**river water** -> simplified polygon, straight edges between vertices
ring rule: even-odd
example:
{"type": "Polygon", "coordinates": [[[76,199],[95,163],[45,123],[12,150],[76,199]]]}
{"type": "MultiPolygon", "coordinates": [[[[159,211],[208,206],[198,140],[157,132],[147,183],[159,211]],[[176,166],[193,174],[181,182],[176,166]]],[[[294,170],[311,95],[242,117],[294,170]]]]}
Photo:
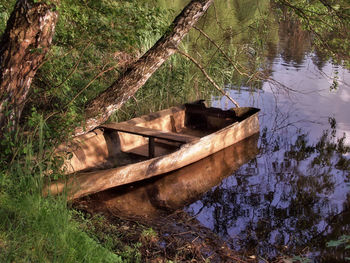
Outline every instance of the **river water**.
{"type": "MultiPolygon", "coordinates": [[[[253,106],[261,109],[260,119],[261,127],[259,146],[260,152],[253,160],[243,165],[234,173],[208,192],[200,199],[184,209],[197,218],[201,223],[231,242],[233,249],[249,252],[262,261],[287,256],[295,259],[299,256],[317,262],[344,262],[347,253],[341,247],[337,249],[327,247],[327,242],[338,239],[343,235],[350,235],[349,184],[350,175],[349,158],[350,132],[350,72],[338,65],[334,65],[331,61],[324,61],[314,52],[305,40],[299,44],[305,47],[301,50],[293,50],[293,34],[286,34],[284,26],[279,27],[279,42],[273,48],[273,55],[266,57],[271,69],[271,76],[276,82],[265,81],[261,90],[243,86],[227,85],[226,89],[232,97],[236,99],[241,106],[253,106]]],[[[234,107],[225,97],[213,97],[213,105],[221,108],[234,107]]]]}
{"type": "MultiPolygon", "coordinates": [[[[316,54],[306,52],[301,62],[296,64],[294,60],[286,61],[283,57],[283,49],[276,48],[280,50],[272,61],[272,78],[284,85],[277,85],[265,82],[261,90],[253,91],[247,87],[227,86],[227,91],[243,106],[253,106],[261,109],[260,119],[261,129],[259,144],[260,153],[256,157],[204,195],[201,199],[186,207],[186,211],[195,216],[203,224],[231,242],[235,249],[244,251],[250,250],[252,254],[268,260],[287,255],[291,257],[301,255],[316,262],[341,262],[345,260],[345,253],[341,248],[337,250],[326,247],[326,243],[343,235],[350,234],[349,185],[350,174],[349,165],[349,151],[344,149],[343,145],[350,145],[350,72],[338,66],[326,61],[321,69],[314,63],[316,54]],[[336,75],[339,82],[339,87],[335,91],[330,88],[336,75]]],[[[225,97],[213,98],[213,105],[224,108],[232,106],[225,97]]]]}
{"type": "MultiPolygon", "coordinates": [[[[197,163],[171,174],[153,180],[147,184],[143,183],[120,188],[118,198],[112,201],[119,204],[118,210],[137,215],[160,216],[164,211],[169,213],[177,209],[183,209],[190,215],[229,243],[232,248],[245,254],[255,257],[257,261],[264,262],[284,258],[291,258],[316,262],[342,262],[350,255],[342,246],[338,248],[327,247],[327,242],[336,240],[345,235],[350,235],[350,140],[350,72],[342,67],[324,59],[312,48],[308,34],[293,31],[292,23],[275,24],[274,32],[269,35],[274,38],[266,55],[265,59],[271,81],[264,81],[258,90],[245,85],[227,84],[225,90],[243,106],[251,106],[260,108],[260,136],[251,138],[197,163]]],[[[238,16],[245,12],[246,16],[255,16],[257,7],[250,9],[236,3],[243,1],[234,1],[234,5],[224,9],[223,13],[230,13],[231,8],[243,8],[234,19],[229,19],[225,23],[246,26],[248,22],[238,16]]],[[[226,98],[212,96],[212,106],[227,108],[234,107],[226,98]]],[[[183,6],[183,1],[169,1],[174,6],[183,6]]],[[[220,8],[225,8],[225,4],[218,2],[216,13],[220,12],[220,8]]],[[[246,35],[242,41],[248,42],[246,35]]]]}

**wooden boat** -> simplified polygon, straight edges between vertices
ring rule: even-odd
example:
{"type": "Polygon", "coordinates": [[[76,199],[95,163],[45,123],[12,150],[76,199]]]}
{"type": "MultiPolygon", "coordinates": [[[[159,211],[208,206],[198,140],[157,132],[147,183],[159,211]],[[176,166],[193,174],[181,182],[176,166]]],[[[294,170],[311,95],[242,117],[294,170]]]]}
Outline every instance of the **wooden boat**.
{"type": "Polygon", "coordinates": [[[245,139],[205,158],[178,170],[130,185],[125,185],[105,190],[90,196],[83,200],[79,200],[80,205],[94,209],[94,212],[103,212],[107,210],[113,213],[116,212],[120,215],[133,217],[138,216],[152,218],[157,218],[165,212],[167,214],[179,209],[196,201],[203,195],[215,186],[220,184],[222,180],[230,176],[244,164],[255,158],[258,152],[258,144],[259,132],[245,139]]]}
{"type": "Polygon", "coordinates": [[[254,134],[259,132],[258,109],[254,108],[244,107],[227,110],[206,107],[203,100],[178,107],[174,107],[124,122],[106,124],[99,127],[93,131],[81,136],[76,137],[70,145],[59,147],[60,151],[65,154],[70,153],[71,157],[66,163],[65,168],[68,174],[67,178],[45,184],[43,191],[44,195],[50,194],[54,195],[66,191],[70,200],[117,186],[142,180],[178,169],[200,160],[254,134]]]}

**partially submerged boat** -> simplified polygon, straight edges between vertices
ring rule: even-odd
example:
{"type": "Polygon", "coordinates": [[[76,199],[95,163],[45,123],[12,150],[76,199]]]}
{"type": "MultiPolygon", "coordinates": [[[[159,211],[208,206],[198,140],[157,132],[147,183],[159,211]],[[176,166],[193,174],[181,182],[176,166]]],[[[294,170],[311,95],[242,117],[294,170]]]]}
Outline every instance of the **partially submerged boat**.
{"type": "Polygon", "coordinates": [[[117,186],[142,180],[181,168],[204,158],[259,132],[258,109],[247,107],[234,108],[229,110],[223,110],[216,108],[207,108],[203,100],[197,102],[175,107],[129,120],[125,122],[105,124],[86,134],[76,137],[70,145],[60,146],[59,151],[72,156],[65,164],[67,178],[52,182],[46,184],[43,191],[44,195],[50,194],[54,195],[66,191],[70,200],[117,186]]]}
{"type": "Polygon", "coordinates": [[[258,146],[259,132],[207,157],[183,168],[168,173],[135,183],[112,188],[89,196],[88,198],[79,200],[78,203],[83,207],[88,207],[95,212],[105,212],[106,210],[112,213],[117,213],[125,217],[159,218],[160,215],[167,215],[190,204],[200,199],[207,192],[215,186],[220,185],[223,180],[230,176],[244,164],[255,158],[258,153],[258,146]]]}

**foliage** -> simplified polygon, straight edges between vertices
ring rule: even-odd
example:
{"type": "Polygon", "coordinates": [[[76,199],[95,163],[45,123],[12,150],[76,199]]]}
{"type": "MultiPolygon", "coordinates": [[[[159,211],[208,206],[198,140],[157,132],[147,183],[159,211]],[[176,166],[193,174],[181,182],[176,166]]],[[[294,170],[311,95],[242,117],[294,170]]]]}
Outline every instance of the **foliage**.
{"type": "Polygon", "coordinates": [[[10,1],[2,1],[0,4],[0,36],[5,29],[7,20],[9,19],[10,15],[10,13],[15,2],[14,0],[10,1]]]}
{"type": "Polygon", "coordinates": [[[310,263],[311,261],[312,260],[306,257],[300,256],[294,256],[291,260],[291,262],[306,263],[310,263]]]}
{"type": "MultiPolygon", "coordinates": [[[[265,57],[269,49],[268,46],[274,43],[278,40],[274,26],[275,18],[271,11],[269,1],[247,1],[238,0],[229,2],[221,1],[215,2],[215,9],[209,9],[207,15],[198,23],[198,27],[207,34],[212,41],[210,41],[199,32],[194,30],[189,34],[190,43],[187,48],[190,54],[205,67],[210,76],[212,76],[219,85],[230,88],[247,86],[252,89],[261,88],[262,83],[261,79],[265,79],[265,57]],[[219,15],[216,10],[221,10],[219,15]],[[219,46],[214,46],[213,41],[219,46]]],[[[199,76],[200,82],[206,82],[200,74],[199,76]]]]}
{"type": "Polygon", "coordinates": [[[346,235],[341,236],[338,240],[329,241],[327,244],[328,247],[337,247],[343,245],[345,245],[345,248],[348,249],[350,248],[350,236],[346,235]]]}
{"type": "Polygon", "coordinates": [[[51,50],[47,57],[47,61],[39,69],[34,79],[28,101],[24,110],[23,116],[29,116],[33,108],[38,112],[47,116],[47,124],[54,129],[62,127],[61,122],[67,119],[71,120],[69,127],[75,127],[83,117],[84,104],[94,97],[111,84],[111,80],[115,80],[128,64],[135,60],[144,50],[144,42],[154,43],[164,32],[168,22],[167,16],[168,12],[153,5],[138,1],[82,1],[62,0],[58,8],[59,18],[51,50]]]}
{"type": "Polygon", "coordinates": [[[112,251],[119,256],[122,260],[122,262],[141,262],[141,254],[139,250],[141,244],[138,242],[134,242],[133,238],[129,238],[129,240],[126,244],[125,239],[128,239],[125,233],[126,232],[130,233],[130,237],[137,235],[136,230],[132,229],[128,231],[124,231],[124,229],[129,227],[123,225],[122,227],[114,225],[109,221],[103,215],[99,214],[90,215],[90,214],[82,212],[78,210],[72,210],[74,219],[79,225],[79,229],[83,230],[86,234],[92,238],[97,242],[102,244],[110,251],[112,251]]]}
{"type": "Polygon", "coordinates": [[[137,92],[133,98],[126,102],[123,106],[111,119],[113,121],[123,121],[134,117],[153,112],[179,104],[203,98],[210,101],[212,93],[214,93],[212,89],[203,78],[201,74],[193,64],[178,54],[174,55],[159,68],[147,82],[144,87],[137,92]]]}
{"type": "Polygon", "coordinates": [[[0,152],[1,157],[0,174],[0,262],[121,262],[121,258],[100,245],[92,238],[78,228],[78,224],[72,220],[72,211],[67,209],[65,196],[61,196],[57,198],[50,197],[44,198],[41,192],[45,174],[59,173],[60,162],[53,157],[45,137],[46,126],[41,116],[36,116],[30,120],[34,131],[25,135],[20,132],[14,132],[5,136],[1,143],[4,150],[0,152]]]}
{"type": "MultiPolygon", "coordinates": [[[[19,127],[4,135],[1,141],[0,162],[0,261],[23,262],[27,261],[42,262],[117,262],[121,261],[134,262],[141,262],[138,244],[122,247],[116,246],[118,239],[112,240],[101,232],[96,232],[77,223],[75,210],[67,209],[64,196],[57,198],[42,198],[41,193],[44,177],[57,178],[61,176],[60,168],[63,161],[53,155],[53,149],[61,142],[67,140],[69,134],[82,117],[84,104],[109,85],[112,79],[116,79],[125,66],[142,53],[160,37],[168,22],[167,11],[141,1],[78,1],[62,0],[58,10],[60,15],[52,47],[46,61],[39,70],[32,85],[32,89],[19,127]]],[[[183,82],[189,77],[188,71],[183,71],[181,65],[188,69],[188,62],[174,57],[158,74],[157,78],[137,96],[144,103],[152,103],[154,108],[165,107],[161,103],[166,95],[169,99],[169,104],[173,104],[178,95],[185,101],[183,82]],[[159,89],[158,80],[167,80],[168,84],[159,89]],[[159,102],[152,102],[154,90],[158,92],[159,102]],[[174,75],[169,74],[168,67],[174,67],[174,75]]],[[[0,4],[0,13],[3,18],[8,18],[15,1],[0,4]]],[[[6,19],[0,19],[0,32],[4,31],[6,19]]],[[[91,225],[87,219],[86,224],[91,225]]]]}
{"type": "MultiPolygon", "coordinates": [[[[130,262],[140,260],[137,244],[117,251],[118,239],[112,240],[101,232],[91,231],[100,219],[94,218],[83,223],[76,223],[76,211],[67,209],[65,198],[43,198],[40,191],[44,177],[49,174],[54,178],[60,177],[61,160],[53,156],[52,149],[60,142],[66,140],[71,130],[83,118],[84,104],[110,85],[126,67],[150,47],[166,30],[173,12],[148,1],[126,1],[118,0],[86,1],[62,0],[58,10],[60,14],[52,47],[46,61],[39,70],[34,80],[21,123],[22,128],[4,135],[0,143],[0,261],[38,261],[89,262],[130,260],[130,262]]],[[[249,85],[253,88],[261,88],[261,79],[255,77],[257,72],[269,74],[271,64],[263,60],[278,39],[278,29],[272,27],[276,17],[271,12],[270,1],[232,1],[233,8],[226,8],[226,1],[215,1],[227,13],[217,16],[214,9],[210,9],[207,16],[200,21],[199,26],[219,43],[231,60],[227,60],[210,42],[193,29],[181,48],[198,59],[221,86],[229,88],[249,85]]],[[[119,121],[194,99],[203,98],[209,99],[214,93],[197,68],[179,55],[174,55],[158,70],[146,84],[112,119],[119,121]]],[[[346,0],[338,1],[276,0],[290,11],[301,22],[305,29],[311,31],[318,51],[329,55],[337,62],[350,60],[349,6],[346,0]]],[[[332,133],[325,133],[317,145],[308,145],[305,135],[301,134],[285,155],[297,163],[312,158],[312,167],[335,165],[339,170],[348,171],[350,164],[344,155],[350,151],[344,144],[345,137],[336,141],[332,133]]],[[[0,2],[0,35],[4,30],[15,0],[0,2]]],[[[150,230],[143,233],[146,239],[154,238],[154,233],[150,230]]],[[[305,202],[313,199],[306,194],[300,197],[305,202]]]]}
{"type": "MultiPolygon", "coordinates": [[[[339,247],[344,246],[346,250],[349,250],[350,248],[350,236],[348,235],[342,235],[336,240],[332,240],[328,242],[327,243],[327,247],[335,248],[339,247]]],[[[345,257],[345,260],[349,261],[350,259],[350,257],[345,257]]]]}
{"type": "Polygon", "coordinates": [[[290,12],[289,14],[300,20],[304,28],[313,34],[314,38],[313,41],[318,50],[325,56],[331,58],[338,63],[344,63],[345,66],[350,67],[350,33],[348,29],[350,28],[350,8],[349,1],[345,0],[311,0],[313,1],[305,0],[295,0],[291,1],[285,0],[276,0],[284,7],[288,8],[290,12]]]}
{"type": "MultiPolygon", "coordinates": [[[[168,22],[167,11],[141,1],[80,1],[62,0],[58,10],[60,15],[52,47],[46,61],[37,72],[20,125],[3,136],[1,141],[0,164],[0,262],[117,262],[122,261],[141,262],[137,244],[122,248],[117,246],[118,239],[112,240],[103,234],[84,227],[77,223],[74,210],[67,209],[65,196],[42,198],[41,193],[43,181],[49,174],[53,179],[62,176],[60,169],[63,161],[53,155],[53,149],[61,142],[66,140],[71,130],[82,117],[84,104],[109,85],[112,79],[116,79],[125,66],[147,49],[162,35],[168,22]]],[[[187,77],[180,67],[176,67],[176,73],[172,80],[176,87],[170,90],[177,95],[165,95],[172,83],[169,78],[168,84],[158,91],[160,100],[154,107],[161,107],[160,102],[167,96],[172,99],[168,103],[174,103],[174,98],[184,90],[183,82],[187,77]]],[[[5,23],[13,7],[15,0],[0,4],[0,33],[5,29],[5,23]]],[[[151,93],[158,89],[157,81],[152,81],[150,86],[137,96],[146,103],[152,101],[151,93]]],[[[162,69],[157,78],[165,80],[170,75],[167,69],[178,63],[175,57],[167,66],[162,69]]],[[[180,60],[178,65],[188,64],[185,60],[180,60]]]]}

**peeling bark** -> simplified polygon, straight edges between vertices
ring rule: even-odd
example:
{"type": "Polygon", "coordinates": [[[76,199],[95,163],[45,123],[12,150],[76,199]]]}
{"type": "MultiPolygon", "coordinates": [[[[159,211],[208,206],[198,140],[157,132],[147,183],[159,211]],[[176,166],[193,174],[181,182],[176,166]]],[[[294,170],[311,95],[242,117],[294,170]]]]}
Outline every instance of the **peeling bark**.
{"type": "Polygon", "coordinates": [[[15,124],[19,119],[33,78],[36,72],[43,60],[51,45],[53,35],[58,16],[55,6],[40,2],[36,3],[32,0],[18,0],[12,13],[7,23],[7,26],[0,43],[0,131],[8,123],[15,124]]]}
{"type": "Polygon", "coordinates": [[[126,102],[131,96],[135,94],[138,89],[142,87],[149,78],[170,56],[176,52],[178,46],[183,38],[198,20],[206,11],[214,0],[192,0],[175,19],[169,28],[168,32],[148,51],[137,61],[118,79],[108,88],[94,99],[88,103],[86,110],[86,117],[85,126],[76,128],[75,135],[83,134],[108,120],[108,118],[126,102]]]}

